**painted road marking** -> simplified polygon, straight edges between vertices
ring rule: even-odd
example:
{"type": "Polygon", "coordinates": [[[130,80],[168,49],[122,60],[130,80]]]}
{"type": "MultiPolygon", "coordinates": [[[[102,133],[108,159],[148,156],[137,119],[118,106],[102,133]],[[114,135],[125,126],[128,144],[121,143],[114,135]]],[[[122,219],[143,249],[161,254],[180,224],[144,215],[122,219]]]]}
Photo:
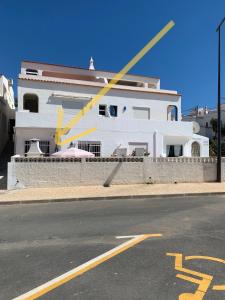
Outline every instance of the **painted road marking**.
{"type": "MultiPolygon", "coordinates": [[[[206,274],[194,271],[183,267],[183,259],[183,255],[180,253],[167,253],[168,256],[174,256],[175,258],[175,268],[176,270],[184,273],[189,274],[202,278],[201,280],[185,275],[181,274],[177,274],[176,277],[196,284],[198,285],[198,290],[194,293],[184,293],[179,295],[179,300],[202,300],[204,297],[207,291],[208,290],[213,279],[213,276],[211,275],[206,274]]],[[[185,256],[184,260],[197,260],[195,259],[207,260],[221,263],[225,264],[225,260],[218,258],[207,256],[185,256]]],[[[211,288],[214,290],[225,290],[225,285],[215,285],[211,288]]]]}
{"type": "MultiPolygon", "coordinates": [[[[225,260],[219,258],[207,256],[186,256],[185,259],[186,260],[200,259],[201,260],[208,260],[220,263],[225,264],[225,260]]],[[[225,285],[215,285],[211,288],[214,290],[216,290],[225,291],[225,285]]]]}
{"type": "Polygon", "coordinates": [[[129,235],[125,236],[116,236],[116,239],[125,239],[137,237],[139,235],[129,235]]]}
{"type": "Polygon", "coordinates": [[[99,265],[117,255],[140,243],[148,238],[155,237],[161,237],[161,234],[141,234],[143,235],[138,235],[130,240],[112,249],[93,259],[92,259],[85,263],[69,271],[58,277],[53,279],[42,285],[20,296],[13,299],[14,300],[32,300],[36,299],[54,289],[75,278],[99,265]]]}
{"type": "Polygon", "coordinates": [[[86,106],[67,123],[64,128],[62,124],[63,120],[63,111],[61,107],[58,111],[58,115],[55,136],[55,141],[56,145],[62,146],[71,142],[80,137],[92,132],[97,129],[94,127],[77,135],[73,136],[62,141],[61,138],[64,135],[73,127],[77,124],[80,120],[96,103],[100,101],[103,96],[107,94],[116,83],[123,78],[123,77],[139,60],[143,58],[144,55],[148,53],[148,51],[156,45],[162,37],[166,35],[167,33],[175,24],[172,20],[167,25],[163,27],[161,31],[156,34],[133,58],[123,67],[121,71],[116,74],[105,87],[100,90],[97,95],[94,96],[92,100],[88,102],[86,106]]]}

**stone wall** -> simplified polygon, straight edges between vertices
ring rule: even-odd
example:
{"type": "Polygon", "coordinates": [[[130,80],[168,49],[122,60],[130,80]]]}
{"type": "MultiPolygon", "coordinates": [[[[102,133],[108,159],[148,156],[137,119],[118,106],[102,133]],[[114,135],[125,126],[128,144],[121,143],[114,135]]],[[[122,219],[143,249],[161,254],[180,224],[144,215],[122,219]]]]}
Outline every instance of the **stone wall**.
{"type": "Polygon", "coordinates": [[[211,158],[158,158],[153,160],[145,159],[144,166],[144,176],[146,181],[148,180],[154,183],[163,183],[186,182],[212,182],[216,181],[216,160],[211,158]]]}
{"type": "MultiPolygon", "coordinates": [[[[162,183],[185,182],[211,182],[216,181],[216,160],[212,158],[140,158],[135,157],[133,158],[106,158],[74,159],[44,158],[12,158],[12,160],[8,165],[8,189],[12,189],[28,187],[44,187],[63,186],[96,185],[124,184],[147,183],[162,183]]],[[[222,177],[224,178],[224,160],[222,166],[222,177]]]]}

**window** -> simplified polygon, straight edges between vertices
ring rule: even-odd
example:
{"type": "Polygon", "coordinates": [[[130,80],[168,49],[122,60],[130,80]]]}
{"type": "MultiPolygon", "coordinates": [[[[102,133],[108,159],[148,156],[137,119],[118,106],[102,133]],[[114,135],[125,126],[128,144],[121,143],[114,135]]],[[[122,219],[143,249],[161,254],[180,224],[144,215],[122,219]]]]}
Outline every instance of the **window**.
{"type": "Polygon", "coordinates": [[[106,105],[99,105],[99,115],[106,116],[106,105]]]}
{"type": "Polygon", "coordinates": [[[178,121],[178,111],[177,107],[173,105],[169,105],[167,109],[167,120],[170,121],[178,121]]]}
{"type": "Polygon", "coordinates": [[[33,113],[38,113],[38,96],[34,94],[25,94],[23,98],[23,108],[24,110],[28,110],[33,113]]]}
{"type": "Polygon", "coordinates": [[[42,152],[46,155],[49,155],[50,153],[50,142],[48,141],[40,141],[40,148],[42,152]]]}
{"type": "Polygon", "coordinates": [[[92,153],[95,154],[96,157],[100,157],[101,155],[101,142],[83,141],[79,141],[78,144],[78,149],[81,149],[92,153]]]}
{"type": "Polygon", "coordinates": [[[26,69],[26,74],[31,75],[38,75],[38,70],[34,69],[26,69]]]}
{"type": "Polygon", "coordinates": [[[111,118],[112,117],[117,117],[117,109],[118,111],[117,106],[113,105],[110,105],[109,110],[111,118]]]}
{"type": "MultiPolygon", "coordinates": [[[[44,141],[40,141],[39,143],[40,149],[44,154],[45,156],[49,156],[50,152],[50,141],[42,140],[44,141]]],[[[24,148],[24,152],[25,154],[29,151],[30,147],[30,141],[28,140],[29,141],[25,141],[24,146],[25,146],[24,148]]]]}
{"type": "Polygon", "coordinates": [[[24,144],[24,154],[25,154],[29,151],[30,145],[30,141],[25,141],[24,144]]]}
{"type": "Polygon", "coordinates": [[[183,155],[183,146],[181,145],[167,145],[166,148],[167,153],[167,157],[178,157],[183,155]]]}
{"type": "Polygon", "coordinates": [[[206,122],[206,128],[210,127],[209,126],[208,122],[206,122]]]}
{"type": "Polygon", "coordinates": [[[150,118],[150,108],[144,107],[133,107],[133,115],[135,119],[144,119],[149,120],[150,118]]]}
{"type": "Polygon", "coordinates": [[[99,115],[106,116],[117,117],[118,113],[118,107],[115,105],[110,105],[108,108],[107,105],[99,105],[99,115]]]}

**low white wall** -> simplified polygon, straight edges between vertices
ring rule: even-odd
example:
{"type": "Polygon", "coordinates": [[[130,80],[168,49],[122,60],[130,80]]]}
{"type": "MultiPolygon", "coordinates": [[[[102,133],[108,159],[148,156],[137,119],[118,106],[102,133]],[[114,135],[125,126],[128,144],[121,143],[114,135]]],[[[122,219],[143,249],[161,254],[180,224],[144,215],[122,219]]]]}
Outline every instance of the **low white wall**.
{"type": "Polygon", "coordinates": [[[216,181],[216,160],[211,158],[162,158],[158,158],[154,160],[145,159],[144,166],[145,180],[151,182],[156,183],[193,182],[212,182],[216,181]]]}
{"type": "MultiPolygon", "coordinates": [[[[40,159],[24,158],[12,158],[12,160],[8,165],[8,189],[13,189],[27,187],[44,187],[63,186],[96,185],[123,184],[146,183],[162,183],[185,182],[211,182],[216,181],[216,160],[211,158],[121,158],[101,158],[76,160],[74,159],[68,160],[45,158],[40,159]]],[[[222,165],[222,170],[224,170],[224,161],[222,165]]]]}

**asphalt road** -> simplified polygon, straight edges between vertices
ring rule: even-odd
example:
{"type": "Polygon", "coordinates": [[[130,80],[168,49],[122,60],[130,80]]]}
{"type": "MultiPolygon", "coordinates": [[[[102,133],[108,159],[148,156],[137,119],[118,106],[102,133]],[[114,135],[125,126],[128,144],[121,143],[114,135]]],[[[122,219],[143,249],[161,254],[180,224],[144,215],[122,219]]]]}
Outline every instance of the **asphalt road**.
{"type": "Polygon", "coordinates": [[[208,256],[225,260],[225,197],[193,197],[99,201],[92,201],[61,203],[0,206],[0,299],[4,300],[11,299],[21,295],[127,241],[133,238],[117,239],[116,236],[122,236],[152,233],[161,233],[163,237],[154,237],[146,239],[125,251],[111,258],[94,268],[45,294],[37,299],[62,299],[101,300],[111,299],[128,300],[145,299],[174,300],[184,293],[199,293],[199,298],[182,298],[187,300],[216,299],[225,299],[225,291],[212,290],[215,285],[225,285],[225,263],[199,258],[191,260],[183,260],[189,256],[208,256]],[[204,278],[188,273],[184,270],[175,270],[175,257],[166,255],[169,253],[179,253],[184,267],[190,270],[213,276],[211,280],[201,284],[204,278]],[[196,281],[192,282],[181,278],[176,278],[177,274],[188,275],[196,281]]]}

